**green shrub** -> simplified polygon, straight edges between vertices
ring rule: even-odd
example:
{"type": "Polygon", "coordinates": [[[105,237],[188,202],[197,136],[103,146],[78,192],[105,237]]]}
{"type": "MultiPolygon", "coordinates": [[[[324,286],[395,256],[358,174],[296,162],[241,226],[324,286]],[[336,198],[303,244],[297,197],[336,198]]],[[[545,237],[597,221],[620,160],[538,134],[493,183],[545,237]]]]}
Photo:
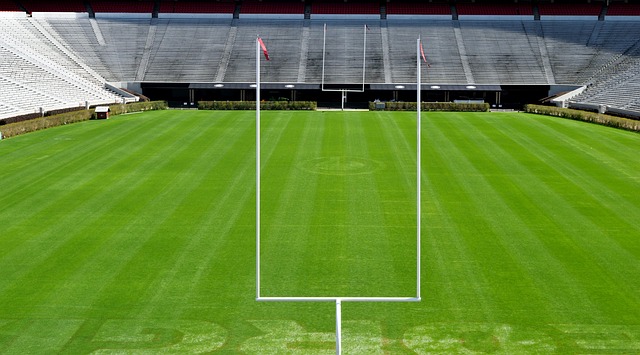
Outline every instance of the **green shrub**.
{"type": "MultiPolygon", "coordinates": [[[[474,103],[463,103],[441,102],[423,102],[421,105],[421,111],[440,111],[463,112],[485,112],[489,111],[489,104],[487,103],[478,104],[474,103]]],[[[385,102],[385,111],[416,111],[416,102],[385,102]]],[[[375,110],[375,102],[369,102],[369,110],[375,110]]]]}
{"type": "MultiPolygon", "coordinates": [[[[253,110],[257,107],[255,101],[200,101],[198,104],[198,110],[253,110]]],[[[315,110],[317,107],[317,103],[312,101],[263,101],[260,106],[261,110],[315,110]]]]}
{"type": "MultiPolygon", "coordinates": [[[[65,109],[60,111],[70,111],[65,113],[53,114],[50,112],[45,113],[45,117],[39,117],[18,122],[11,123],[1,126],[1,130],[4,139],[26,133],[67,124],[84,121],[94,118],[95,113],[93,109],[88,110],[73,108],[71,109],[65,109]]],[[[152,110],[167,109],[167,104],[163,101],[155,101],[151,102],[141,102],[126,104],[116,104],[110,106],[110,115],[113,116],[125,113],[152,110]]]]}
{"type": "Polygon", "coordinates": [[[116,104],[110,105],[110,115],[113,116],[122,114],[126,113],[146,111],[153,110],[162,110],[167,109],[167,103],[164,101],[147,101],[145,102],[138,102],[126,104],[116,104]]]}
{"type": "Polygon", "coordinates": [[[42,117],[24,121],[9,124],[2,126],[1,131],[4,138],[8,138],[22,134],[44,129],[67,124],[89,120],[92,116],[92,110],[81,110],[72,112],[42,117]]]}
{"type": "Polygon", "coordinates": [[[524,107],[525,112],[546,115],[593,123],[633,131],[640,132],[640,121],[626,118],[586,111],[548,106],[547,106],[529,104],[524,107]]]}

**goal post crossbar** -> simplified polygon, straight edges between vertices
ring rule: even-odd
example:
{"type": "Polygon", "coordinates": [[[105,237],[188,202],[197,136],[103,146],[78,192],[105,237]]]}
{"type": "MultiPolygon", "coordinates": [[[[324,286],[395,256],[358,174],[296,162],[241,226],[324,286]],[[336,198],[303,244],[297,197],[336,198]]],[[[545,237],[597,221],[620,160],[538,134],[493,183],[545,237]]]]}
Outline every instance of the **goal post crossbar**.
{"type": "Polygon", "coordinates": [[[255,301],[272,302],[334,302],[338,301],[347,302],[420,302],[422,298],[416,297],[258,297],[255,301]]]}

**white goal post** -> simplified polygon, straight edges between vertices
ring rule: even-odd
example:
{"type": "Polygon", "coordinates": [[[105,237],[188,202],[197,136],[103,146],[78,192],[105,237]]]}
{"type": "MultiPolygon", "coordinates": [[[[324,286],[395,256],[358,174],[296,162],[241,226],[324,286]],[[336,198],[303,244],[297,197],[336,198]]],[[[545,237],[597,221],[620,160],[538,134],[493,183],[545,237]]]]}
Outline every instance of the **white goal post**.
{"type": "Polygon", "coordinates": [[[417,42],[417,114],[416,131],[417,147],[416,153],[417,159],[416,176],[417,191],[416,195],[417,231],[416,239],[417,243],[416,252],[416,296],[398,297],[313,297],[261,296],[261,240],[260,231],[261,227],[260,216],[261,197],[260,188],[261,183],[260,130],[260,62],[261,38],[256,37],[256,49],[256,301],[271,302],[334,302],[336,306],[336,354],[342,354],[341,316],[342,302],[417,302],[421,301],[420,281],[421,277],[421,162],[421,64],[421,43],[419,38],[417,42]]]}

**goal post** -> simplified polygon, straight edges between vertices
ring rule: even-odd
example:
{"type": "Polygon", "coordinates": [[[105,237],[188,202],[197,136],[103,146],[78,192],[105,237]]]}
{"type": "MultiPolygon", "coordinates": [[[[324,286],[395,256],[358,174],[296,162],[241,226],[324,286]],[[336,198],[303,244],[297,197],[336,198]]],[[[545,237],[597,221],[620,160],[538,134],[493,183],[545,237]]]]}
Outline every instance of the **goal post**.
{"type": "MultiPolygon", "coordinates": [[[[421,103],[421,64],[420,60],[421,50],[421,43],[418,37],[416,50],[417,66],[417,106],[416,129],[416,183],[417,187],[416,198],[417,231],[416,236],[416,295],[401,297],[345,297],[339,296],[321,297],[261,296],[261,221],[260,217],[261,213],[261,159],[260,152],[261,144],[260,119],[260,48],[264,45],[258,36],[256,42],[256,161],[256,301],[265,302],[333,302],[336,306],[336,354],[342,354],[342,328],[341,323],[343,302],[417,302],[421,301],[421,213],[421,103]]],[[[266,56],[266,48],[262,48],[266,56]]],[[[364,89],[364,73],[363,75],[363,91],[364,89]]],[[[324,80],[324,66],[323,68],[323,82],[324,80]]],[[[326,24],[325,26],[325,37],[326,35],[326,24]]],[[[365,27],[365,37],[367,30],[365,27]]]]}

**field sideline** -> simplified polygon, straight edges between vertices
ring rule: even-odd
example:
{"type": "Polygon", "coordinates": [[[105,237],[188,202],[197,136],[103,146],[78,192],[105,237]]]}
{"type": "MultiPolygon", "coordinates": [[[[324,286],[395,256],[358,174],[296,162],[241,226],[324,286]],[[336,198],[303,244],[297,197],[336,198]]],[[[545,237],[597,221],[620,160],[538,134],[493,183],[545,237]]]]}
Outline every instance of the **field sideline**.
{"type": "MultiPolygon", "coordinates": [[[[170,110],[120,116],[107,121],[91,121],[50,129],[0,141],[0,353],[159,353],[334,354],[334,305],[329,303],[259,303],[255,301],[255,112],[170,110]]],[[[413,304],[343,304],[343,351],[357,354],[505,353],[638,353],[640,348],[640,135],[586,123],[518,113],[424,113],[422,129],[422,302],[413,304]]],[[[363,112],[263,112],[263,295],[413,296],[415,288],[415,113],[363,112]]]]}

